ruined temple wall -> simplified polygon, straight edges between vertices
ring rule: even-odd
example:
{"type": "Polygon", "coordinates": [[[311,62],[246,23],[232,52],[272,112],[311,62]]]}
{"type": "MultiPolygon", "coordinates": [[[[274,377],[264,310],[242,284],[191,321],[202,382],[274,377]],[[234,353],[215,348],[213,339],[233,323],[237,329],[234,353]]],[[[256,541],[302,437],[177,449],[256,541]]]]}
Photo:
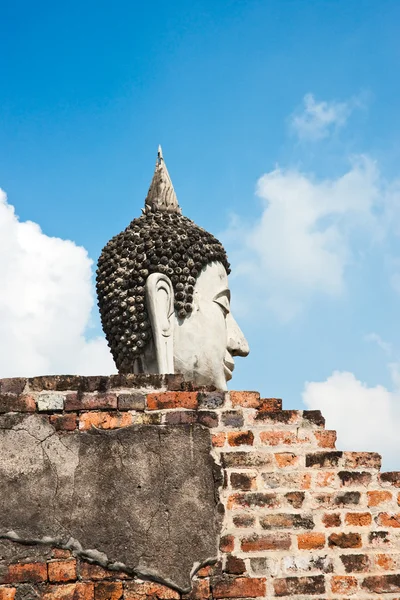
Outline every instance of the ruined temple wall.
{"type": "Polygon", "coordinates": [[[216,565],[201,568],[193,578],[193,590],[186,595],[159,583],[145,582],[124,572],[110,571],[81,559],[65,549],[24,545],[6,540],[0,546],[0,600],[44,598],[48,600],[138,600],[150,597],[171,600],[189,596],[194,599],[255,598],[389,598],[400,598],[400,473],[380,473],[380,455],[370,452],[342,452],[335,448],[336,433],[327,429],[319,411],[282,410],[281,400],[263,399],[255,392],[219,393],[187,389],[179,377],[113,377],[107,378],[46,378],[2,380],[0,390],[0,413],[39,413],[53,425],[61,437],[79,431],[123,428],[139,424],[156,424],[163,428],[200,425],[208,430],[212,441],[212,454],[223,470],[218,509],[222,516],[216,565]]]}

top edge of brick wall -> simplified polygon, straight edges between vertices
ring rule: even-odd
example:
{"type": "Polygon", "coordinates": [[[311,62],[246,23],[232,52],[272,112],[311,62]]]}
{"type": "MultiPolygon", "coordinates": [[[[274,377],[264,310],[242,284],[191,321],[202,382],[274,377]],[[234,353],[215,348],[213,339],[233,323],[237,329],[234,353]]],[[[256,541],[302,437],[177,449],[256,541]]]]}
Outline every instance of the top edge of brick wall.
{"type": "Polygon", "coordinates": [[[135,374],[118,374],[106,376],[51,375],[28,378],[6,378],[0,379],[0,394],[10,393],[19,394],[30,392],[53,391],[105,392],[111,390],[121,388],[144,389],[159,391],[215,391],[215,387],[195,386],[190,382],[185,381],[181,375],[135,374]]]}

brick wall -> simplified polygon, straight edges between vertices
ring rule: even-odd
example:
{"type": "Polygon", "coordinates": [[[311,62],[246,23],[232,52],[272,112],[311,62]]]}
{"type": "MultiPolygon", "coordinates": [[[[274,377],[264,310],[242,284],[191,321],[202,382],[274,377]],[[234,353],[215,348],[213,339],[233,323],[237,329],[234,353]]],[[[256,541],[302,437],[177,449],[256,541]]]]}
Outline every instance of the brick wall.
{"type": "MultiPolygon", "coordinates": [[[[162,425],[197,422],[209,428],[216,460],[223,466],[224,483],[219,495],[224,511],[218,563],[202,568],[193,579],[193,591],[185,598],[311,598],[400,598],[400,473],[380,473],[380,457],[377,453],[343,452],[335,449],[336,432],[328,430],[319,411],[282,410],[280,399],[262,399],[256,392],[231,392],[227,394],[186,388],[179,377],[114,376],[109,378],[54,377],[0,381],[0,412],[41,412],[64,436],[75,429],[88,430],[91,426],[108,429],[148,423],[162,425]]],[[[19,549],[10,560],[0,560],[0,600],[44,598],[48,600],[143,600],[147,597],[178,600],[182,594],[158,583],[146,582],[87,563],[60,549],[25,547],[23,555],[19,549]]]]}

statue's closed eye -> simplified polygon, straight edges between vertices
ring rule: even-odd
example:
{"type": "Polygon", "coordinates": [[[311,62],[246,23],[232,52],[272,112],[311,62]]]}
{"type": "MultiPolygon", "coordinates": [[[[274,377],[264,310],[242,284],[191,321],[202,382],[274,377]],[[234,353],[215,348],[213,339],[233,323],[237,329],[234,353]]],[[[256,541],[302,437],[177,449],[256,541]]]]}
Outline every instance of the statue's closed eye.
{"type": "Polygon", "coordinates": [[[230,310],[230,306],[228,298],[225,296],[220,296],[214,300],[221,308],[223,312],[225,317],[229,314],[230,310]]]}

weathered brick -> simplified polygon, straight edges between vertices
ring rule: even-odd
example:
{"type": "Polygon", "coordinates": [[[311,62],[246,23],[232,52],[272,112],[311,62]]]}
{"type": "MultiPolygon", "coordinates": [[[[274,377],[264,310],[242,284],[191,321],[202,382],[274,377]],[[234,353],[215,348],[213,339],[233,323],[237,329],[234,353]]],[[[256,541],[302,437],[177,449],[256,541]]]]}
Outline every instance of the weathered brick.
{"type": "Polygon", "coordinates": [[[196,410],[198,406],[198,392],[163,392],[161,393],[151,393],[147,395],[147,406],[148,410],[157,410],[183,408],[196,410]]]}
{"type": "Polygon", "coordinates": [[[371,514],[367,512],[361,513],[347,513],[345,517],[345,521],[346,525],[353,526],[369,526],[372,522],[372,518],[371,514]]]}
{"type": "Polygon", "coordinates": [[[302,507],[305,497],[305,492],[295,491],[293,492],[289,492],[284,495],[285,498],[290,505],[297,509],[302,507]]]}
{"type": "Polygon", "coordinates": [[[320,595],[325,593],[325,579],[323,575],[316,575],[318,576],[299,577],[277,578],[273,580],[275,595],[279,597],[283,596],[300,595],[320,595]]]}
{"type": "Polygon", "coordinates": [[[220,540],[219,547],[221,552],[229,553],[233,552],[234,548],[234,536],[230,535],[225,535],[220,538],[220,540]]]}
{"type": "Polygon", "coordinates": [[[230,399],[233,407],[240,406],[246,408],[259,408],[260,404],[260,395],[258,392],[240,391],[231,391],[230,394],[230,399]]]}
{"type": "Polygon", "coordinates": [[[65,411],[106,410],[117,410],[117,395],[113,393],[99,394],[101,393],[91,393],[77,394],[73,393],[71,394],[67,394],[65,402],[65,411]]]}
{"type": "Polygon", "coordinates": [[[370,592],[382,594],[383,593],[396,593],[400,592],[400,574],[389,574],[385,575],[366,577],[361,584],[363,589],[367,590],[370,592]]]}
{"type": "Polygon", "coordinates": [[[289,533],[276,533],[274,534],[267,534],[263,535],[253,534],[241,540],[241,551],[246,552],[272,550],[286,550],[290,549],[291,543],[291,538],[289,533]]]}
{"type": "Polygon", "coordinates": [[[325,513],[322,518],[322,522],[325,526],[326,528],[335,527],[340,527],[341,525],[341,517],[339,513],[325,513]]]}
{"type": "Polygon", "coordinates": [[[90,580],[99,581],[107,579],[131,579],[126,573],[117,571],[111,571],[104,568],[99,565],[93,564],[83,561],[80,564],[80,578],[84,580],[90,580]]]}
{"type": "Polygon", "coordinates": [[[315,485],[318,487],[331,487],[335,485],[336,479],[336,472],[328,471],[321,471],[316,474],[315,485]]]}
{"type": "Polygon", "coordinates": [[[77,576],[76,567],[76,559],[69,559],[67,560],[61,560],[53,561],[48,563],[48,578],[51,583],[59,583],[70,582],[76,580],[77,576]]]}
{"type": "Polygon", "coordinates": [[[229,496],[227,504],[228,509],[236,507],[243,508],[262,507],[275,508],[279,506],[279,501],[275,493],[251,492],[247,493],[237,493],[229,496]]]}
{"type": "Polygon", "coordinates": [[[253,432],[249,431],[234,431],[232,432],[228,432],[227,436],[228,438],[228,443],[230,446],[234,446],[247,445],[252,446],[254,441],[254,436],[253,432]]]}
{"type": "Polygon", "coordinates": [[[237,489],[245,491],[252,490],[256,489],[257,485],[256,484],[256,476],[244,473],[237,473],[233,472],[230,476],[230,481],[232,489],[237,489]]]}
{"type": "Polygon", "coordinates": [[[214,392],[204,393],[200,392],[198,395],[198,405],[200,409],[209,409],[214,410],[223,407],[225,403],[225,398],[226,394],[223,392],[214,392]]]}
{"type": "Polygon", "coordinates": [[[261,397],[259,410],[265,412],[272,412],[281,411],[282,409],[282,399],[276,398],[262,398],[261,397]]]}
{"type": "Polygon", "coordinates": [[[3,394],[11,393],[17,395],[23,394],[25,388],[28,381],[26,378],[2,378],[0,381],[0,393],[3,394]]]}
{"type": "Polygon", "coordinates": [[[336,495],[334,499],[334,504],[338,506],[357,505],[360,503],[360,496],[361,496],[360,492],[354,491],[350,491],[352,492],[346,492],[336,495]]]}
{"type": "Polygon", "coordinates": [[[213,568],[211,565],[207,565],[207,566],[200,568],[196,573],[196,577],[204,578],[205,577],[210,577],[212,573],[213,568]]]}
{"type": "Polygon", "coordinates": [[[318,571],[321,573],[332,573],[334,569],[334,564],[333,557],[324,554],[320,555],[316,554],[302,552],[296,555],[286,555],[282,558],[281,565],[284,573],[303,573],[309,571],[318,571]]]}
{"type": "Polygon", "coordinates": [[[223,468],[248,468],[270,466],[272,463],[272,455],[268,453],[258,452],[224,452],[221,457],[223,468]]]}
{"type": "Polygon", "coordinates": [[[356,592],[358,586],[357,579],[351,576],[332,576],[331,581],[331,588],[332,592],[342,595],[347,594],[351,595],[356,592]]]}
{"type": "Polygon", "coordinates": [[[4,583],[35,583],[47,581],[47,564],[38,562],[36,563],[28,563],[12,564],[8,566],[7,572],[4,583]]]}
{"type": "Polygon", "coordinates": [[[147,581],[140,583],[135,581],[125,583],[124,596],[124,600],[137,600],[138,597],[151,598],[156,598],[159,600],[180,600],[180,594],[176,591],[164,585],[147,581]]]}
{"type": "Polygon", "coordinates": [[[40,393],[37,399],[37,406],[39,412],[62,411],[64,408],[65,395],[58,393],[45,393],[40,393]]]}
{"type": "Polygon", "coordinates": [[[14,394],[0,394],[0,414],[4,413],[13,412],[36,412],[36,404],[34,398],[28,394],[18,396],[14,394]]]}
{"type": "Polygon", "coordinates": [[[310,494],[311,503],[311,507],[318,510],[323,508],[324,509],[333,508],[331,507],[337,508],[337,505],[334,504],[334,500],[335,496],[331,493],[316,494],[312,492],[310,494]]]}
{"type": "Polygon", "coordinates": [[[394,487],[399,488],[400,488],[400,472],[386,472],[384,473],[380,473],[379,475],[379,479],[382,485],[383,484],[388,484],[394,487]]]}
{"type": "Polygon", "coordinates": [[[337,473],[342,485],[347,487],[352,486],[367,486],[370,484],[372,477],[371,473],[366,471],[356,472],[358,471],[341,471],[337,473]]]}
{"type": "Polygon", "coordinates": [[[260,518],[260,524],[263,529],[313,529],[315,525],[311,515],[306,515],[287,513],[282,513],[278,514],[268,514],[260,518]]]}
{"type": "Polygon", "coordinates": [[[383,512],[378,515],[377,519],[377,523],[379,526],[386,527],[400,528],[400,513],[394,514],[390,514],[386,512],[383,512]]]}
{"type": "Polygon", "coordinates": [[[381,465],[381,457],[378,453],[372,452],[343,452],[344,463],[344,467],[350,469],[368,468],[375,469],[379,469],[381,465]]]}
{"type": "Polygon", "coordinates": [[[292,445],[298,443],[298,439],[294,431],[282,431],[268,430],[266,431],[260,431],[260,441],[264,444],[269,446],[288,445],[292,445]]]}
{"type": "Polygon", "coordinates": [[[254,526],[255,522],[255,518],[252,516],[245,513],[241,513],[243,514],[235,515],[233,517],[233,522],[236,527],[241,528],[246,528],[254,526]]]}
{"type": "Polygon", "coordinates": [[[302,412],[295,410],[280,410],[276,411],[257,411],[257,412],[254,418],[255,422],[261,421],[267,424],[274,425],[278,423],[283,424],[300,424],[302,420],[302,412]]]}
{"type": "Polygon", "coordinates": [[[340,459],[344,453],[340,451],[333,451],[331,452],[323,452],[308,454],[306,456],[306,467],[315,468],[326,468],[337,467],[340,459]]]}
{"type": "Polygon", "coordinates": [[[375,564],[378,568],[386,571],[395,570],[399,561],[400,556],[399,554],[395,555],[391,555],[386,553],[382,554],[375,554],[375,564]]]}
{"type": "Polygon", "coordinates": [[[336,431],[330,430],[324,430],[322,431],[315,431],[314,434],[318,446],[322,448],[330,448],[334,449],[336,441],[337,435],[336,431]]]}
{"type": "Polygon", "coordinates": [[[17,589],[13,587],[0,587],[0,600],[14,600],[15,598],[16,593],[17,589]]]}
{"type": "Polygon", "coordinates": [[[77,413],[68,413],[64,414],[60,414],[50,415],[50,422],[57,431],[74,431],[77,427],[77,413]]]}
{"type": "Polygon", "coordinates": [[[213,598],[256,598],[265,596],[266,592],[266,580],[263,578],[255,578],[240,577],[236,578],[226,578],[218,580],[213,586],[213,598]]]}
{"type": "Polygon", "coordinates": [[[210,583],[208,579],[200,579],[192,582],[192,589],[190,595],[190,600],[200,600],[204,599],[209,598],[211,593],[210,588],[210,583]]]}
{"type": "Polygon", "coordinates": [[[371,561],[369,556],[365,554],[347,554],[339,556],[344,566],[346,573],[351,573],[358,572],[356,573],[364,572],[368,572],[371,567],[371,561]]]}
{"type": "Polygon", "coordinates": [[[379,490],[375,491],[367,491],[368,505],[370,507],[375,507],[383,503],[388,502],[392,500],[392,492],[385,490],[379,490]]]}
{"type": "Polygon", "coordinates": [[[132,410],[141,411],[145,410],[146,402],[146,394],[142,392],[134,392],[130,393],[122,393],[118,394],[117,399],[117,405],[119,410],[132,410]]]}
{"type": "Polygon", "coordinates": [[[298,549],[305,549],[309,550],[314,549],[322,549],[325,545],[326,537],[325,539],[325,534],[316,532],[306,532],[308,533],[299,534],[297,537],[298,549]]]}
{"type": "Polygon", "coordinates": [[[358,548],[362,546],[361,537],[359,533],[333,533],[328,537],[329,547],[352,548],[358,548]]]}
{"type": "Polygon", "coordinates": [[[228,555],[225,563],[224,572],[231,574],[238,575],[244,574],[246,572],[246,568],[244,560],[232,555],[228,555]]]}
{"type": "Polygon", "coordinates": [[[41,597],[41,600],[94,600],[94,584],[88,582],[86,583],[79,582],[60,585],[55,585],[49,586],[41,597]]]}
{"type": "Polygon", "coordinates": [[[280,453],[275,453],[274,455],[276,463],[279,468],[285,468],[292,467],[297,465],[299,461],[299,457],[293,453],[289,452],[284,452],[280,453]]]}
{"type": "Polygon", "coordinates": [[[219,419],[218,414],[212,411],[207,411],[203,410],[205,411],[200,411],[197,413],[198,417],[198,422],[202,425],[207,427],[212,428],[218,427],[219,421],[219,419]]]}
{"type": "Polygon", "coordinates": [[[390,536],[389,532],[385,531],[373,531],[369,533],[368,538],[369,544],[373,546],[377,546],[382,547],[386,546],[391,543],[390,542],[390,536]]]}
{"type": "Polygon", "coordinates": [[[226,437],[226,433],[224,432],[219,432],[217,433],[212,435],[212,445],[215,447],[222,447],[225,445],[226,437]]]}
{"type": "Polygon", "coordinates": [[[175,411],[169,412],[164,415],[165,420],[163,421],[167,424],[173,425],[180,424],[192,424],[197,422],[197,411],[181,410],[175,411]]]}
{"type": "Polygon", "coordinates": [[[304,421],[303,425],[307,425],[314,427],[319,427],[323,428],[325,425],[325,420],[322,415],[320,410],[303,410],[303,421],[304,421]]]}
{"type": "Polygon", "coordinates": [[[89,412],[81,413],[79,421],[79,429],[85,431],[95,427],[101,429],[114,429],[129,426],[133,422],[131,413],[125,412],[118,413],[118,412],[111,413],[107,412],[99,412],[91,411],[89,412]]]}
{"type": "MultiPolygon", "coordinates": [[[[160,412],[139,412],[135,411],[129,413],[132,418],[132,424],[139,425],[158,425],[162,423],[162,418],[164,415],[160,412]]],[[[123,415],[128,413],[121,413],[119,413],[123,415]]]]}
{"type": "Polygon", "coordinates": [[[309,489],[311,484],[311,474],[302,472],[267,472],[261,474],[266,488],[274,489],[278,488],[301,489],[309,489]]]}
{"type": "Polygon", "coordinates": [[[238,428],[242,428],[244,424],[244,419],[242,411],[236,410],[231,410],[222,412],[222,422],[224,426],[229,427],[238,428]]]}
{"type": "Polygon", "coordinates": [[[113,582],[103,581],[95,584],[94,591],[94,600],[121,600],[123,597],[123,586],[122,582],[113,582]]]}
{"type": "Polygon", "coordinates": [[[72,555],[70,550],[68,550],[60,548],[53,548],[52,553],[52,557],[56,559],[66,559],[71,557],[72,555]]]}

